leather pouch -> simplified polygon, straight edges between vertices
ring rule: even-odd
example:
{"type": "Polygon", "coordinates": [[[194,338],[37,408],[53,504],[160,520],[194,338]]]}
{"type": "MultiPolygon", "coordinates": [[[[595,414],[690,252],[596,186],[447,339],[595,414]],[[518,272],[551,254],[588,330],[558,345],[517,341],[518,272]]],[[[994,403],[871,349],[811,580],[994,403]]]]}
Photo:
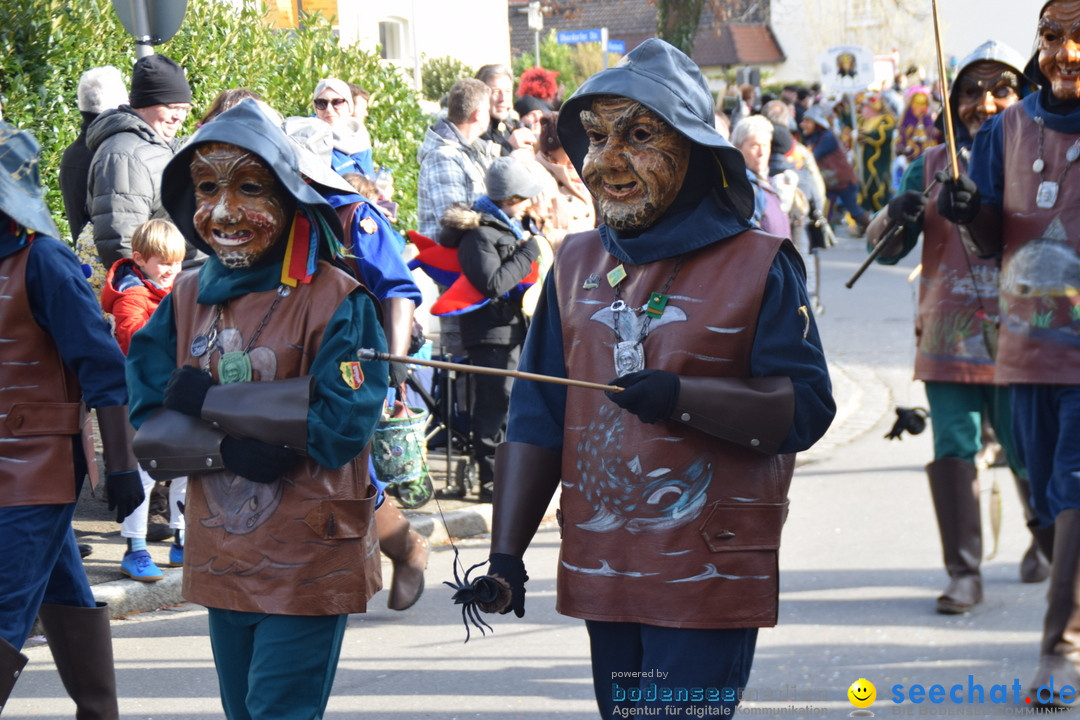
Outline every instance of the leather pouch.
{"type": "Polygon", "coordinates": [[[362,499],[329,498],[321,501],[307,513],[303,520],[318,537],[326,540],[363,538],[367,536],[373,517],[376,494],[375,488],[369,484],[366,497],[362,499]]]}
{"type": "Polygon", "coordinates": [[[780,545],[781,530],[787,514],[788,502],[779,503],[715,503],[701,530],[701,534],[711,552],[777,550],[780,545]]]}
{"type": "Polygon", "coordinates": [[[12,405],[4,422],[12,436],[19,437],[42,435],[75,435],[81,432],[81,403],[17,403],[12,405]]]}

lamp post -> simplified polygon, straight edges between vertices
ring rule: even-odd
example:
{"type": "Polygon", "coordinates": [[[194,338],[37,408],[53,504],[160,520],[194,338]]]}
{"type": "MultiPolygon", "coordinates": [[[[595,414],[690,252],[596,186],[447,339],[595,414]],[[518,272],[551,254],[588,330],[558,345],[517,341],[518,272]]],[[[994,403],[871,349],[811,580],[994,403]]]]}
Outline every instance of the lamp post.
{"type": "Polygon", "coordinates": [[[153,54],[153,47],[169,40],[181,26],[186,12],[187,0],[112,0],[113,8],[125,29],[134,37],[136,49],[136,57],[140,58],[153,54]]]}
{"type": "Polygon", "coordinates": [[[540,52],[540,40],[539,35],[544,26],[542,9],[540,0],[531,0],[528,7],[528,27],[534,31],[535,53],[534,66],[541,67],[540,52]]]}

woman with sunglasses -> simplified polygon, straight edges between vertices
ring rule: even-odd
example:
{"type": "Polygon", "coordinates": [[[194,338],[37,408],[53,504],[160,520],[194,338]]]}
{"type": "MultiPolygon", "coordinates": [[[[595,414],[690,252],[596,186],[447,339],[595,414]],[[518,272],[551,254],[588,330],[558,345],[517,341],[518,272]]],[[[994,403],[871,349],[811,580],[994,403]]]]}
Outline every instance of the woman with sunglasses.
{"type": "Polygon", "coordinates": [[[347,83],[337,78],[327,78],[319,81],[313,95],[313,103],[316,117],[330,125],[333,132],[334,146],[332,167],[338,174],[357,173],[373,179],[375,172],[370,137],[359,120],[353,116],[352,93],[347,83]]]}

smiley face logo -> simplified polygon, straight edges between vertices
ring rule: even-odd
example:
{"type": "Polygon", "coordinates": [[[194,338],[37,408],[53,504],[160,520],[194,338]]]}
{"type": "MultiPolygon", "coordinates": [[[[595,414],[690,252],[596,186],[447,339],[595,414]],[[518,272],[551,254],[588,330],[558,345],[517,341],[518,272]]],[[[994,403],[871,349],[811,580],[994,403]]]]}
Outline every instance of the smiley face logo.
{"type": "Polygon", "coordinates": [[[860,678],[851,685],[848,690],[848,697],[853,706],[860,709],[869,707],[876,700],[876,688],[872,683],[864,678],[860,678]]]}

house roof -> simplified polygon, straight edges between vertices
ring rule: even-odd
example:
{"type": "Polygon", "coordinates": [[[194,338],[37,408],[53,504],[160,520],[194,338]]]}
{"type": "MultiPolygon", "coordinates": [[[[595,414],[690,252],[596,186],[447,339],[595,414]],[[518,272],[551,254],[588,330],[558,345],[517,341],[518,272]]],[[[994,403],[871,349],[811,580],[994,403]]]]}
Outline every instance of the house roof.
{"type": "Polygon", "coordinates": [[[719,26],[719,34],[711,28],[700,28],[697,34],[692,57],[700,66],[723,65],[750,65],[773,64],[783,62],[786,58],[770,26],[764,23],[758,24],[728,24],[719,26]]]}
{"type": "MultiPolygon", "coordinates": [[[[699,27],[691,57],[700,66],[762,65],[782,63],[786,58],[768,22],[768,7],[764,10],[746,12],[739,18],[742,22],[718,23],[706,12],[699,27]]],[[[562,14],[554,17],[545,16],[545,32],[550,29],[562,31],[607,27],[609,39],[625,42],[628,52],[647,39],[656,36],[657,9],[646,0],[580,0],[562,3],[562,14]]],[[[526,10],[529,0],[508,0],[511,35],[511,50],[514,55],[533,51],[535,41],[533,31],[528,28],[526,10]]],[[[750,8],[760,8],[769,3],[754,3],[750,8]]]]}

